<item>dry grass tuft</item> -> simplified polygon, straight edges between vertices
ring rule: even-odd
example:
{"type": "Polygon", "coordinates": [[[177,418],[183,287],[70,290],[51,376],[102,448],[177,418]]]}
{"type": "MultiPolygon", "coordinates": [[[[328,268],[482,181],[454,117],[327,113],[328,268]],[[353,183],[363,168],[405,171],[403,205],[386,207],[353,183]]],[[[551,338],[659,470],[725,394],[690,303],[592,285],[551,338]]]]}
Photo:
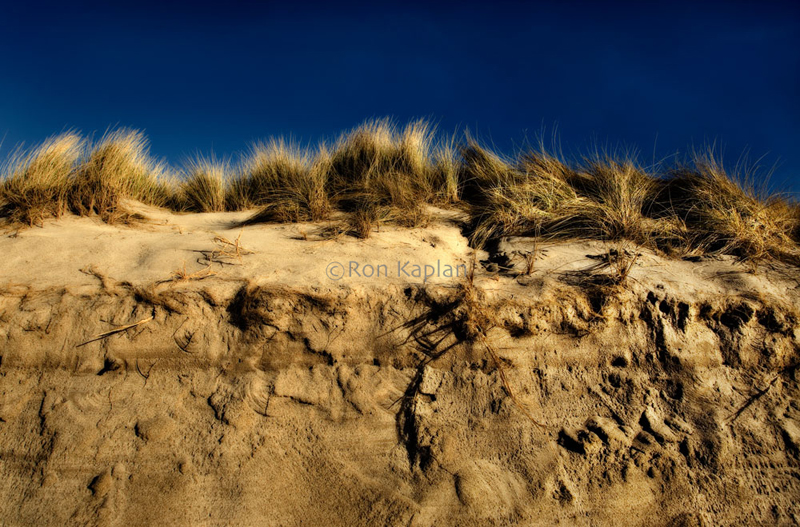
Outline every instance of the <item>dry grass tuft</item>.
{"type": "Polygon", "coordinates": [[[438,164],[433,163],[433,129],[426,121],[415,121],[400,130],[388,119],[367,122],[341,137],[331,154],[330,163],[330,181],[336,204],[340,208],[353,214],[351,221],[354,233],[364,238],[382,222],[391,221],[410,228],[423,225],[429,220],[425,205],[457,197],[457,184],[454,169],[454,154],[445,146],[437,150],[438,164]],[[439,188],[444,194],[437,197],[439,188]]]}
{"type": "Polygon", "coordinates": [[[231,185],[228,195],[229,208],[235,210],[256,206],[264,207],[258,213],[249,219],[246,223],[277,222],[319,221],[328,218],[331,208],[327,186],[330,161],[330,154],[325,146],[321,145],[313,157],[309,152],[281,139],[254,145],[248,157],[244,160],[241,174],[231,185]]]}
{"type": "Polygon", "coordinates": [[[67,211],[67,198],[75,168],[84,151],[84,140],[72,131],[47,140],[37,147],[26,151],[19,149],[12,154],[2,168],[2,183],[0,187],[0,216],[8,218],[12,221],[30,225],[41,224],[47,217],[59,217],[67,211]]]}
{"type": "Polygon", "coordinates": [[[446,141],[440,144],[433,149],[432,185],[436,192],[436,201],[445,204],[458,203],[461,193],[461,163],[454,135],[446,141]]]}
{"type": "Polygon", "coordinates": [[[588,200],[580,196],[570,182],[576,176],[574,171],[558,158],[543,151],[528,153],[517,163],[501,158],[473,142],[464,151],[466,180],[465,185],[466,199],[473,203],[473,217],[472,240],[479,247],[491,239],[506,235],[529,235],[536,233],[548,237],[578,235],[576,220],[589,205],[588,200]]]}
{"type": "Polygon", "coordinates": [[[213,241],[218,245],[218,248],[211,252],[209,256],[209,261],[215,261],[222,264],[226,260],[235,259],[241,263],[243,255],[254,254],[254,251],[244,248],[241,244],[241,240],[242,232],[240,232],[236,239],[231,241],[221,236],[216,236],[213,241]]]}
{"type": "Polygon", "coordinates": [[[204,268],[193,273],[189,273],[186,268],[186,264],[184,260],[182,267],[173,271],[172,276],[167,280],[162,282],[182,282],[196,280],[202,280],[216,275],[216,273],[211,270],[211,262],[204,268]]]}
{"type": "Polygon", "coordinates": [[[166,165],[150,157],[148,142],[141,132],[125,129],[107,133],[100,141],[77,171],[69,192],[69,206],[72,211],[80,215],[98,214],[104,221],[114,222],[129,216],[120,203],[126,198],[136,200],[149,205],[164,206],[171,203],[173,192],[166,165]]]}
{"type": "Polygon", "coordinates": [[[655,219],[649,216],[659,185],[658,179],[644,169],[630,156],[616,157],[598,153],[574,169],[559,156],[549,153],[543,148],[525,153],[516,161],[501,158],[473,142],[464,151],[466,182],[466,199],[472,203],[473,220],[471,237],[474,244],[481,246],[490,240],[509,235],[573,239],[627,240],[659,249],[685,244],[683,224],[674,217],[655,219]]]}
{"type": "Polygon", "coordinates": [[[180,184],[176,198],[177,206],[182,210],[197,212],[221,212],[226,210],[226,191],[230,168],[227,162],[217,160],[213,157],[209,158],[198,156],[193,159],[187,161],[184,170],[184,179],[180,184]]]}
{"type": "Polygon", "coordinates": [[[598,263],[583,271],[583,285],[596,286],[614,289],[617,288],[624,288],[627,284],[632,271],[641,254],[627,248],[623,244],[609,249],[607,253],[600,255],[598,263]]]}
{"type": "Polygon", "coordinates": [[[765,190],[756,188],[751,177],[727,173],[712,151],[694,155],[693,166],[683,166],[673,170],[656,201],[661,215],[673,215],[686,224],[691,234],[689,245],[704,252],[732,254],[752,263],[771,258],[795,260],[797,256],[796,234],[799,225],[796,210],[784,199],[765,190]]]}
{"type": "Polygon", "coordinates": [[[585,168],[577,174],[572,183],[581,196],[588,201],[582,216],[585,231],[588,237],[610,240],[625,239],[643,243],[650,239],[645,220],[645,212],[655,190],[656,180],[630,158],[624,156],[620,161],[608,155],[598,155],[593,159],[587,160],[585,168]]]}

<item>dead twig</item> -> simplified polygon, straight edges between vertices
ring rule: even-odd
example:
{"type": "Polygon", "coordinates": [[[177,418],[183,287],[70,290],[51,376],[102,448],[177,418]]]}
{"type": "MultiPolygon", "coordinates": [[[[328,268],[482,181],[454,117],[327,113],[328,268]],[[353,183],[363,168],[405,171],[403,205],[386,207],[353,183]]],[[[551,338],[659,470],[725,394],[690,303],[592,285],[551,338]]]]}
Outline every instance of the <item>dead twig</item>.
{"type": "Polygon", "coordinates": [[[223,258],[231,259],[236,258],[240,263],[243,255],[254,254],[254,251],[244,248],[241,244],[241,239],[242,233],[241,230],[235,241],[231,241],[221,236],[217,235],[213,241],[221,246],[212,252],[209,259],[212,260],[217,260],[223,258]]]}
{"type": "Polygon", "coordinates": [[[185,260],[181,269],[174,270],[171,278],[158,283],[173,282],[180,282],[194,280],[202,280],[216,275],[216,273],[211,270],[211,263],[205,268],[193,273],[187,273],[185,260]]]}
{"type": "Polygon", "coordinates": [[[93,342],[107,338],[115,334],[120,333],[139,326],[148,322],[152,321],[155,317],[151,316],[149,318],[141,320],[135,323],[124,326],[99,334],[91,339],[82,343],[77,345],[76,347],[80,347],[93,342]]]}
{"type": "Polygon", "coordinates": [[[753,395],[733,414],[729,418],[729,423],[732,424],[743,412],[759,399],[764,396],[775,383],[780,376],[781,375],[776,375],[767,385],[766,387],[761,390],[759,390],[753,395]]]}

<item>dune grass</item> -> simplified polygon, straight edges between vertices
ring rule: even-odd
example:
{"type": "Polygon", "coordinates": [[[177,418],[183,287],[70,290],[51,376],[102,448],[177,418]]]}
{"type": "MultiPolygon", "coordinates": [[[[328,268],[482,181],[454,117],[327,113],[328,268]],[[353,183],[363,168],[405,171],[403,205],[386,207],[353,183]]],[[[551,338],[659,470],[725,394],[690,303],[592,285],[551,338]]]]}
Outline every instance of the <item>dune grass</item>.
{"type": "Polygon", "coordinates": [[[798,220],[796,207],[781,197],[755,185],[753,176],[727,172],[712,151],[695,154],[691,163],[672,169],[657,198],[657,204],[662,216],[673,216],[684,223],[691,234],[689,244],[704,252],[733,254],[745,260],[758,261],[771,257],[783,259],[796,257],[798,220]]]}
{"type": "MultiPolygon", "coordinates": [[[[412,227],[423,225],[429,219],[425,207],[436,200],[436,172],[432,157],[433,145],[433,129],[426,121],[414,121],[401,130],[388,119],[369,121],[340,137],[331,154],[330,165],[330,185],[338,208],[352,213],[352,230],[357,236],[368,237],[371,231],[385,221],[394,221],[401,225],[412,227]]],[[[445,151],[439,166],[442,177],[447,177],[447,160],[445,151]]]]}
{"type": "Polygon", "coordinates": [[[83,139],[75,133],[69,132],[48,139],[37,147],[27,150],[18,149],[11,155],[2,168],[2,183],[0,187],[0,216],[8,218],[12,221],[30,225],[41,224],[47,217],[59,217],[68,210],[67,200],[75,169],[83,153],[85,145],[83,139]]]}
{"type": "Polygon", "coordinates": [[[503,158],[471,140],[462,151],[464,162],[464,199],[472,206],[472,242],[481,247],[489,240],[507,235],[558,237],[574,234],[575,221],[580,212],[588,208],[588,201],[580,196],[569,182],[575,175],[574,171],[558,158],[542,151],[526,153],[519,162],[503,158]]]}
{"type": "Polygon", "coordinates": [[[669,254],[704,253],[732,254],[753,263],[768,258],[797,261],[798,206],[764,190],[758,191],[744,178],[726,172],[712,152],[694,156],[691,162],[663,173],[643,168],[631,154],[615,155],[599,152],[572,165],[542,148],[524,153],[517,159],[503,158],[469,139],[463,150],[465,200],[470,204],[472,213],[471,238],[477,247],[490,240],[509,235],[615,241],[625,240],[669,254]]]}
{"type": "Polygon", "coordinates": [[[122,129],[106,133],[77,170],[69,189],[69,205],[72,211],[80,215],[98,214],[105,221],[112,222],[129,217],[122,203],[124,199],[136,200],[149,205],[164,206],[174,204],[174,191],[167,165],[150,157],[148,141],[140,131],[122,129]]]}
{"type": "Polygon", "coordinates": [[[463,151],[467,177],[468,199],[473,205],[473,241],[480,246],[490,239],[505,235],[538,236],[549,238],[587,238],[609,240],[627,239],[646,245],[663,226],[649,219],[646,214],[657,186],[656,178],[648,173],[629,157],[616,157],[606,154],[597,154],[572,167],[558,155],[548,153],[543,147],[523,153],[517,160],[504,159],[471,141],[463,151]]]}
{"type": "Polygon", "coordinates": [[[631,152],[597,152],[574,161],[542,145],[508,157],[497,153],[467,135],[462,143],[453,136],[437,140],[434,126],[421,119],[400,127],[389,119],[370,120],[342,134],[332,145],[305,147],[280,138],[254,144],[236,165],[199,155],[187,162],[176,179],[167,166],[149,156],[147,140],[141,132],[123,129],[107,133],[93,146],[72,131],[55,137],[33,148],[15,150],[3,166],[0,187],[0,217],[29,226],[68,213],[97,216],[110,223],[128,218],[123,202],[128,199],[181,211],[215,212],[259,209],[244,223],[321,221],[343,217],[347,225],[336,229],[365,239],[387,222],[411,228],[427,224],[431,206],[460,208],[469,216],[465,230],[476,248],[508,235],[553,239],[593,239],[630,242],[672,255],[704,253],[731,254],[752,262],[773,258],[799,263],[800,205],[753,186],[752,179],[724,169],[712,150],[677,165],[644,167],[631,152]]]}
{"type": "Polygon", "coordinates": [[[326,219],[331,211],[330,197],[327,189],[330,160],[330,155],[325,145],[320,145],[314,154],[293,143],[279,139],[253,145],[242,163],[240,174],[233,182],[228,192],[228,203],[231,211],[254,207],[261,207],[260,211],[249,219],[247,223],[317,221],[326,219]]]}
{"type": "Polygon", "coordinates": [[[226,195],[230,170],[229,163],[210,157],[198,156],[187,161],[183,167],[184,177],[180,183],[175,197],[176,207],[186,211],[197,212],[222,212],[226,210],[226,195]]]}

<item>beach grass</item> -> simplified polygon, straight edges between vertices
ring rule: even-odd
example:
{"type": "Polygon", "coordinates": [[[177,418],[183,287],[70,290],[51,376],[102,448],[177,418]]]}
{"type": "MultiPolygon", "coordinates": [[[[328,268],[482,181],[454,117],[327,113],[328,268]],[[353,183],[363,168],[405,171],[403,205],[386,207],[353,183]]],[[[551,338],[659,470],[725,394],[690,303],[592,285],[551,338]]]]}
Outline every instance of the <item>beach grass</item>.
{"type": "Polygon", "coordinates": [[[464,229],[474,247],[483,247],[504,236],[527,236],[539,239],[591,239],[629,242],[670,255],[706,253],[729,254],[753,262],[774,259],[797,262],[800,237],[800,205],[753,183],[759,175],[738,169],[727,171],[713,150],[696,153],[679,163],[644,166],[631,151],[596,151],[572,161],[556,150],[539,145],[506,156],[466,134],[463,140],[453,135],[440,140],[432,123],[420,119],[401,126],[389,119],[372,119],[342,134],[334,141],[313,147],[280,138],[255,143],[236,163],[198,154],[177,171],[150,156],[146,137],[139,131],[122,129],[108,132],[93,145],[74,132],[65,132],[29,149],[16,148],[3,165],[0,186],[0,216],[13,223],[33,225],[69,212],[112,222],[127,218],[123,200],[129,199],[178,211],[215,212],[257,209],[245,223],[330,221],[334,212],[344,213],[344,224],[339,230],[365,239],[386,223],[412,228],[428,223],[432,206],[457,208],[467,213],[464,229]]]}
{"type": "Polygon", "coordinates": [[[29,225],[40,224],[48,217],[59,217],[68,210],[67,200],[77,165],[83,155],[85,144],[83,139],[75,132],[69,132],[48,139],[38,146],[27,150],[19,148],[12,153],[2,167],[2,184],[0,184],[0,215],[10,219],[11,221],[29,225]]]}
{"type": "Polygon", "coordinates": [[[175,186],[169,167],[163,162],[157,160],[150,156],[148,140],[140,131],[122,129],[106,133],[91,150],[79,166],[69,183],[68,201],[70,209],[75,213],[81,215],[98,215],[105,221],[112,223],[120,219],[124,219],[129,215],[122,203],[124,199],[130,199],[154,206],[165,206],[174,204],[175,186]]]}
{"type": "Polygon", "coordinates": [[[186,161],[183,168],[184,177],[179,184],[175,197],[176,207],[182,210],[194,212],[222,212],[226,210],[226,196],[230,174],[230,166],[228,162],[209,157],[199,155],[186,161]]]}

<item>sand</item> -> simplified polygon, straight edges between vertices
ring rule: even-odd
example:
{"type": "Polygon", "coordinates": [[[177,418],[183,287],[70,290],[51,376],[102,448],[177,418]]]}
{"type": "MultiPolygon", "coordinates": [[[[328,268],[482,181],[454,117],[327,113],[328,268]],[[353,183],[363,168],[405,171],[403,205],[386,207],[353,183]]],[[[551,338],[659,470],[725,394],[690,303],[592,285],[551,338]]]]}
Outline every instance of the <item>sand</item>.
{"type": "Polygon", "coordinates": [[[412,230],[386,226],[367,240],[322,235],[326,224],[237,226],[247,213],[177,215],[136,205],[148,221],[135,226],[109,226],[95,219],[66,217],[39,227],[3,233],[0,245],[0,517],[6,525],[726,525],[800,523],[800,375],[798,371],[800,284],[796,268],[764,264],[755,272],[731,258],[667,259],[642,249],[585,241],[539,244],[533,271],[527,274],[523,255],[534,249],[531,240],[510,238],[476,255],[475,279],[447,275],[446,266],[470,265],[474,260],[455,213],[438,210],[430,227],[412,230]],[[628,251],[634,262],[625,284],[609,285],[602,264],[609,251],[628,251]],[[365,276],[369,266],[386,266],[386,274],[365,276]],[[478,301],[465,306],[465,286],[478,301]],[[88,343],[99,334],[139,324],[88,343]],[[476,337],[475,323],[486,329],[485,340],[476,337]],[[345,276],[325,274],[336,263],[345,276]]]}

